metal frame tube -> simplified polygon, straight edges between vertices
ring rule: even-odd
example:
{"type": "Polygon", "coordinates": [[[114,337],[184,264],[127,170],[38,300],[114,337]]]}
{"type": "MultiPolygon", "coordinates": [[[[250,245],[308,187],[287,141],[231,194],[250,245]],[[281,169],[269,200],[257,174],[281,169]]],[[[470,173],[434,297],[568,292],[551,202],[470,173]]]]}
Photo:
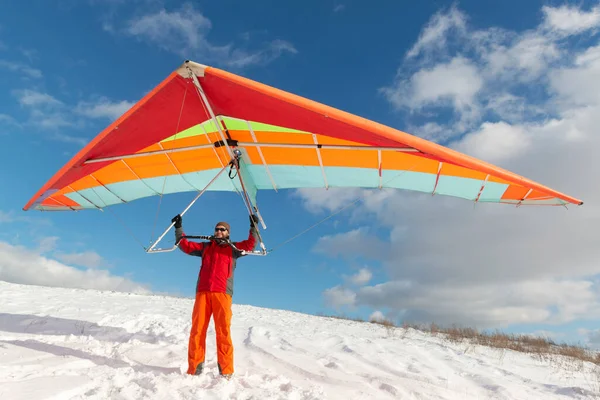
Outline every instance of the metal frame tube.
{"type": "MultiPolygon", "coordinates": [[[[191,207],[201,196],[217,179],[227,168],[231,164],[231,160],[230,162],[222,168],[219,172],[196,196],[180,214],[182,217],[191,207]]],[[[169,226],[162,234],[152,245],[151,247],[146,250],[147,253],[160,252],[173,251],[178,246],[176,245],[169,249],[153,249],[163,238],[174,225],[173,221],[169,226]]]]}
{"type": "MultiPolygon", "coordinates": [[[[237,147],[270,147],[293,148],[309,148],[333,150],[353,150],[378,151],[420,152],[418,149],[407,147],[391,147],[371,146],[349,145],[306,144],[273,143],[271,142],[238,142],[237,147]]],[[[83,164],[95,163],[109,161],[115,161],[146,156],[193,150],[213,147],[216,145],[212,144],[191,146],[169,149],[152,151],[112,157],[97,158],[86,160],[83,164]]]]}
{"type": "MultiPolygon", "coordinates": [[[[234,243],[229,239],[221,239],[224,241],[231,247],[235,250],[245,255],[265,255],[267,254],[266,250],[263,252],[250,252],[237,248],[234,243]]],[[[187,235],[183,237],[182,238],[191,239],[215,240],[214,236],[204,235],[193,235],[187,236],[187,235]]]]}
{"type": "Polygon", "coordinates": [[[98,158],[86,160],[83,164],[88,164],[109,161],[116,161],[146,156],[155,155],[165,154],[177,152],[193,150],[214,147],[212,143],[211,144],[191,146],[184,147],[171,149],[158,150],[145,152],[126,155],[119,156],[98,158]]]}
{"type": "MultiPolygon", "coordinates": [[[[192,68],[187,67],[189,71],[191,77],[210,115],[225,145],[227,142],[226,138],[217,119],[211,106],[196,75],[191,69],[192,68]]],[[[231,158],[235,158],[233,152],[229,146],[225,146],[231,158]]]]}
{"type": "MultiPolygon", "coordinates": [[[[187,67],[195,85],[196,86],[201,97],[221,137],[223,144],[226,148],[232,159],[236,168],[244,196],[246,205],[248,209],[249,215],[253,215],[252,204],[247,193],[240,173],[239,164],[239,159],[241,156],[241,151],[238,150],[234,151],[231,146],[227,145],[228,141],[223,132],[220,124],[211,106],[195,73],[188,67],[187,67]]],[[[261,248],[263,249],[262,253],[266,255],[266,249],[257,226],[256,229],[256,233],[259,239],[261,248]]],[[[247,254],[255,254],[255,252],[243,252],[247,254]]]]}
{"type": "Polygon", "coordinates": [[[316,146],[316,151],[324,182],[325,188],[326,189],[330,188],[329,187],[327,177],[325,172],[323,163],[321,155],[320,148],[319,144],[317,140],[317,136],[314,134],[312,134],[313,139],[314,143],[316,146]]]}
{"type": "MultiPolygon", "coordinates": [[[[244,182],[241,175],[239,164],[239,159],[241,156],[241,152],[238,150],[235,151],[237,152],[236,157],[234,164],[236,168],[239,181],[241,185],[244,199],[244,204],[245,202],[247,208],[250,215],[254,214],[253,206],[251,201],[246,190],[244,182]]],[[[262,251],[263,254],[266,254],[266,248],[263,242],[262,237],[259,232],[258,227],[255,227],[262,251]]]]}

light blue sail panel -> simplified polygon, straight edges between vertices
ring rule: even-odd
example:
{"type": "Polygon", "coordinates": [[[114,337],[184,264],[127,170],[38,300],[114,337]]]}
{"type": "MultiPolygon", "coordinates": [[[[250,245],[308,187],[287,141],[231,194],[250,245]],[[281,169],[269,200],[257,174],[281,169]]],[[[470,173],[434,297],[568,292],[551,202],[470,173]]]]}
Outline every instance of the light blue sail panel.
{"type": "MultiPolygon", "coordinates": [[[[209,183],[219,172],[222,168],[218,168],[210,170],[202,171],[184,174],[184,177],[194,186],[201,190],[206,187],[209,183]]],[[[233,186],[240,180],[235,176],[235,169],[232,173],[233,179],[229,178],[229,168],[227,168],[210,186],[207,190],[214,191],[235,191],[237,187],[233,186]]]]}
{"type": "MultiPolygon", "coordinates": [[[[121,198],[127,202],[146,197],[161,194],[169,194],[183,192],[197,191],[201,190],[219,173],[220,169],[209,170],[178,175],[173,175],[165,177],[159,177],[115,183],[106,185],[106,187],[100,186],[73,193],[66,194],[66,196],[88,208],[95,208],[95,205],[101,208],[111,205],[122,203],[121,198]]],[[[227,169],[212,183],[208,190],[215,191],[235,191],[240,179],[236,177],[230,180],[227,169]]]]}
{"type": "MultiPolygon", "coordinates": [[[[166,178],[166,183],[164,177],[159,177],[144,180],[147,184],[159,193],[165,194],[192,191],[200,191],[218,174],[221,169],[214,169],[177,175],[171,175],[166,178]]],[[[228,170],[225,170],[211,185],[208,190],[217,191],[231,191],[235,190],[231,180],[228,175],[228,170]]]]}
{"type": "MultiPolygon", "coordinates": [[[[248,168],[249,164],[246,164],[242,158],[240,161],[240,168],[239,172],[241,175],[241,179],[243,180],[244,186],[243,188],[245,189],[250,199],[252,205],[256,205],[256,198],[257,188],[253,176],[248,168]]],[[[239,177],[234,178],[236,185],[239,185],[240,191],[242,188],[239,177]]]]}
{"type": "Polygon", "coordinates": [[[377,188],[379,184],[379,177],[378,170],[374,169],[364,168],[338,167],[325,167],[324,169],[329,187],[352,187],[373,188],[377,188]]]}
{"type": "Polygon", "coordinates": [[[382,170],[382,187],[402,189],[431,193],[435,185],[436,175],[427,173],[409,171],[387,170],[382,170]]]}
{"type": "Polygon", "coordinates": [[[123,199],[118,196],[113,192],[106,187],[102,186],[97,186],[99,187],[92,188],[85,191],[80,191],[88,200],[102,207],[115,204],[124,203],[123,199]]]}
{"type": "Polygon", "coordinates": [[[172,176],[151,178],[145,179],[146,184],[150,187],[157,193],[162,193],[166,194],[182,192],[193,190],[195,186],[190,179],[185,179],[179,175],[170,175],[172,176]]]}
{"type": "MultiPolygon", "coordinates": [[[[321,168],[313,166],[294,166],[270,165],[269,170],[278,189],[295,188],[314,188],[325,187],[325,182],[321,168]]],[[[377,187],[378,183],[378,175],[377,170],[373,169],[342,167],[325,167],[324,169],[329,187],[377,187]]],[[[253,181],[259,190],[265,190],[273,189],[273,185],[266,168],[262,165],[250,165],[249,168],[253,181]]]]}
{"type": "MultiPolygon", "coordinates": [[[[77,192],[73,192],[71,193],[65,194],[65,196],[76,202],[85,208],[96,208],[98,207],[102,208],[104,204],[101,204],[95,203],[95,205],[89,201],[83,196],[88,197],[85,193],[81,195],[77,192]]],[[[80,192],[90,192],[89,188],[88,190],[82,191],[80,192]]],[[[88,193],[86,194],[90,195],[92,194],[88,193]]]]}
{"type": "Polygon", "coordinates": [[[109,190],[111,185],[106,185],[107,188],[100,186],[71,193],[65,194],[65,196],[77,202],[87,208],[102,208],[113,205],[124,203],[120,200],[130,201],[126,199],[120,198],[109,190]]]}
{"type": "MultiPolygon", "coordinates": [[[[324,187],[324,180],[320,167],[270,165],[269,169],[278,188],[284,189],[293,188],[309,188],[324,187]]],[[[267,185],[272,188],[272,186],[269,180],[267,185]]]]}
{"type": "Polygon", "coordinates": [[[489,202],[496,202],[500,201],[503,195],[509,186],[508,184],[487,181],[485,185],[484,189],[478,201],[489,202]]]}
{"type": "Polygon", "coordinates": [[[438,183],[435,192],[436,194],[453,196],[470,200],[475,200],[480,190],[484,180],[477,179],[440,175],[438,183]]]}
{"type": "MultiPolygon", "coordinates": [[[[128,202],[145,197],[156,195],[157,191],[153,189],[143,182],[148,180],[135,180],[132,181],[113,183],[105,186],[112,192],[119,197],[123,199],[128,202]]],[[[86,193],[92,189],[86,189],[86,193]]]]}
{"type": "MultiPolygon", "coordinates": [[[[273,184],[270,178],[264,165],[259,165],[251,164],[246,166],[247,170],[251,176],[255,187],[259,190],[266,190],[273,189],[273,184]]],[[[269,167],[270,171],[273,167],[269,167]]]]}
{"type": "MultiPolygon", "coordinates": [[[[377,169],[348,167],[324,167],[323,171],[319,166],[298,166],[270,165],[269,170],[278,189],[295,188],[325,188],[325,181],[323,175],[324,170],[329,187],[349,187],[378,188],[380,183],[379,173],[377,169]]],[[[428,192],[433,191],[436,176],[432,174],[407,171],[389,170],[383,170],[381,181],[383,187],[404,189],[428,192]]],[[[258,189],[273,189],[272,184],[264,166],[254,165],[248,167],[258,189]]]]}

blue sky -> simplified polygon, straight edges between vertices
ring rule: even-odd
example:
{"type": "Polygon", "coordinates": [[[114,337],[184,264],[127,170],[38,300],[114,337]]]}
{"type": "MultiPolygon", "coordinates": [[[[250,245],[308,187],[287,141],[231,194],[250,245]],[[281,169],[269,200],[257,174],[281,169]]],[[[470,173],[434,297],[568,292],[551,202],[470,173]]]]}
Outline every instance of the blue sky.
{"type": "MultiPolygon", "coordinates": [[[[600,149],[594,125],[600,114],[598,29],[600,16],[597,2],[419,2],[379,2],[377,7],[360,2],[185,2],[97,0],[64,1],[4,4],[0,22],[0,135],[2,141],[0,179],[4,188],[0,201],[0,279],[12,282],[121,290],[149,289],[153,292],[192,296],[200,260],[178,252],[147,255],[121,222],[146,246],[193,197],[190,193],[164,198],[156,221],[158,198],[146,199],[104,212],[56,213],[22,212],[21,208],[38,189],[85,144],[186,59],[215,66],[452,147],[504,167],[586,201],[581,209],[517,209],[496,205],[474,206],[467,202],[410,193],[348,191],[259,193],[259,205],[268,227],[263,233],[267,247],[275,246],[361,196],[366,199],[264,257],[248,257],[238,262],[234,302],[311,313],[342,313],[367,318],[375,312],[419,322],[461,323],[520,332],[547,332],[557,339],[596,344],[600,301],[597,285],[600,250],[596,250],[594,221],[600,219],[595,201],[600,195],[592,185],[595,150],[600,149]]],[[[187,233],[208,234],[217,220],[230,221],[235,239],[246,236],[248,221],[243,202],[233,194],[206,194],[183,219],[187,233]]]]}

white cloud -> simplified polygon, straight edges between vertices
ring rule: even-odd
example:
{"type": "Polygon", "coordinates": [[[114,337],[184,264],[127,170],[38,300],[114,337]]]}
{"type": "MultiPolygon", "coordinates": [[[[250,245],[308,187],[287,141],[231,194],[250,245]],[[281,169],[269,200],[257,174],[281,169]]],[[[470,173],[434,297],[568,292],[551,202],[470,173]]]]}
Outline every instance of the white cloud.
{"type": "Polygon", "coordinates": [[[37,252],[21,246],[14,246],[5,242],[0,242],[0,279],[5,281],[14,283],[76,288],[122,291],[141,293],[150,293],[146,286],[123,277],[113,275],[102,269],[78,269],[43,256],[37,252]]]}
{"type": "Polygon", "coordinates": [[[16,213],[13,211],[5,212],[0,209],[0,224],[5,223],[15,223],[24,222],[30,224],[35,224],[40,225],[47,226],[52,224],[50,220],[43,218],[29,216],[23,215],[20,213],[16,213]]]}
{"type": "Polygon", "coordinates": [[[448,131],[447,127],[441,125],[435,122],[428,122],[423,125],[414,127],[409,130],[420,137],[430,140],[434,141],[440,139],[445,139],[452,136],[452,132],[448,131]]]}
{"type": "Polygon", "coordinates": [[[73,118],[65,104],[61,101],[49,94],[30,89],[13,90],[13,92],[20,105],[28,109],[29,113],[29,119],[22,125],[28,125],[54,132],[48,137],[61,141],[84,144],[85,142],[82,138],[74,137],[65,133],[57,131],[63,128],[70,128],[80,126],[82,122],[73,118]]]}
{"type": "Polygon", "coordinates": [[[501,45],[486,49],[483,54],[483,58],[487,64],[486,73],[490,75],[488,79],[494,79],[498,77],[508,80],[528,81],[537,78],[551,62],[559,58],[560,53],[555,43],[549,38],[538,32],[530,32],[505,45],[501,45]]]}
{"type": "Polygon", "coordinates": [[[21,127],[21,125],[16,119],[9,115],[0,113],[0,125],[12,126],[21,127]]]}
{"type": "Polygon", "coordinates": [[[21,90],[16,90],[12,93],[17,97],[19,103],[23,106],[32,107],[43,106],[54,107],[61,106],[64,104],[54,97],[48,94],[29,89],[25,89],[21,90]]]}
{"type": "Polygon", "coordinates": [[[19,50],[29,61],[33,63],[34,59],[37,58],[38,54],[38,51],[34,49],[31,49],[19,48],[19,50]]]}
{"type": "Polygon", "coordinates": [[[367,229],[363,227],[347,232],[340,234],[321,236],[313,248],[313,251],[333,257],[350,258],[360,256],[376,260],[385,259],[387,252],[387,246],[375,236],[369,233],[367,229]]]}
{"type": "MultiPolygon", "coordinates": [[[[42,78],[42,73],[39,69],[33,68],[24,64],[16,62],[13,62],[5,60],[0,60],[0,68],[7,69],[14,72],[19,72],[30,78],[42,78]]],[[[1,49],[1,42],[0,44],[0,51],[1,49]]]]}
{"type": "Polygon", "coordinates": [[[590,29],[600,27],[600,6],[593,7],[590,11],[584,11],[575,6],[564,5],[559,7],[553,7],[545,6],[541,8],[545,16],[544,24],[550,29],[558,31],[567,34],[578,34],[590,29]]]}
{"type": "Polygon", "coordinates": [[[350,189],[332,188],[326,191],[325,190],[310,188],[301,188],[294,191],[292,196],[297,196],[302,200],[305,207],[309,212],[316,214],[326,211],[335,212],[353,202],[360,197],[363,191],[359,189],[350,189]]]}
{"type": "Polygon", "coordinates": [[[586,339],[587,344],[591,346],[596,348],[600,348],[600,329],[592,330],[583,329],[579,332],[582,336],[586,337],[587,341],[586,339]]]}
{"type": "Polygon", "coordinates": [[[550,89],[560,97],[556,100],[562,103],[562,107],[568,107],[583,106],[600,103],[600,46],[596,46],[587,49],[576,57],[574,65],[555,69],[549,72],[550,85],[550,89]]]}
{"type": "Polygon", "coordinates": [[[187,52],[197,49],[210,49],[213,47],[206,41],[205,36],[212,27],[211,21],[195,10],[191,4],[185,4],[180,11],[167,12],[163,9],[155,13],[140,16],[129,21],[126,28],[127,33],[147,40],[166,50],[174,50],[178,52],[187,52]]]}
{"type": "Polygon", "coordinates": [[[87,124],[87,119],[106,118],[113,120],[117,118],[133,106],[134,102],[124,101],[112,101],[104,97],[98,97],[88,101],[80,101],[76,106],[72,106],[47,93],[31,89],[20,89],[12,92],[21,106],[25,107],[29,113],[29,119],[22,124],[16,121],[12,117],[4,118],[0,115],[0,122],[7,121],[19,126],[28,125],[46,131],[46,136],[51,139],[68,143],[72,143],[83,146],[90,140],[87,138],[71,134],[62,129],[67,128],[83,129],[87,124]]]}
{"type": "Polygon", "coordinates": [[[411,77],[411,82],[410,101],[416,102],[414,107],[418,107],[431,103],[435,104],[440,102],[451,101],[455,109],[459,110],[472,107],[474,102],[474,98],[482,87],[483,81],[479,74],[477,67],[474,64],[462,57],[453,58],[450,63],[436,65],[435,68],[419,71],[411,77]]]}
{"type": "Polygon", "coordinates": [[[97,268],[103,265],[104,259],[100,255],[93,251],[85,251],[87,252],[73,253],[56,253],[54,256],[58,259],[68,264],[73,264],[89,268],[97,268]]]}
{"type": "Polygon", "coordinates": [[[485,111],[499,118],[506,123],[521,122],[531,119],[543,118],[548,116],[548,111],[545,111],[543,107],[538,106],[534,103],[528,102],[527,99],[521,96],[505,92],[500,92],[488,99],[485,105],[485,111]]]}
{"type": "Polygon", "coordinates": [[[445,103],[452,105],[457,110],[464,110],[474,107],[475,97],[482,87],[483,81],[476,66],[468,60],[462,57],[456,57],[448,63],[438,64],[431,68],[424,69],[417,72],[408,80],[400,80],[392,87],[381,90],[390,102],[399,108],[406,107],[413,109],[418,109],[428,105],[439,105],[445,103]]]}
{"type": "Polygon", "coordinates": [[[338,286],[325,290],[323,294],[325,301],[327,305],[336,308],[340,308],[346,306],[351,306],[355,303],[356,294],[351,290],[338,286]]]}
{"type": "Polygon", "coordinates": [[[502,121],[496,123],[484,122],[478,131],[473,132],[463,137],[454,147],[461,152],[476,156],[487,161],[494,162],[502,161],[507,158],[511,158],[527,151],[531,145],[530,137],[526,133],[524,127],[516,125],[511,125],[502,121]]]}
{"type": "Polygon", "coordinates": [[[369,305],[374,308],[383,307],[390,307],[398,311],[403,311],[405,320],[419,322],[434,322],[448,325],[459,322],[483,328],[496,327],[505,327],[510,323],[530,323],[562,324],[578,319],[596,319],[600,317],[600,291],[591,281],[541,281],[525,281],[506,285],[484,284],[461,285],[441,284],[430,287],[413,282],[403,281],[391,281],[383,284],[361,288],[355,293],[353,305],[369,305]]]}
{"type": "Polygon", "coordinates": [[[200,12],[196,10],[191,3],[185,3],[179,10],[168,11],[163,8],[157,11],[138,16],[129,20],[123,29],[115,28],[113,23],[105,23],[104,29],[112,33],[121,32],[157,46],[162,49],[179,55],[185,59],[200,59],[207,63],[221,63],[229,67],[240,68],[250,65],[264,65],[271,62],[285,53],[298,53],[291,43],[279,39],[270,41],[263,48],[250,50],[238,47],[230,43],[219,45],[214,44],[207,38],[212,28],[212,22],[200,12]]]}
{"type": "Polygon", "coordinates": [[[456,31],[460,34],[464,34],[466,27],[466,15],[453,6],[447,13],[439,12],[434,15],[421,33],[417,41],[407,53],[407,57],[411,58],[416,56],[423,52],[431,52],[444,50],[447,43],[447,37],[449,32],[456,31]]]}
{"type": "MultiPolygon", "coordinates": [[[[516,207],[498,204],[474,204],[461,199],[402,191],[375,191],[357,206],[356,214],[367,214],[376,220],[378,234],[387,245],[382,263],[388,281],[351,291],[336,285],[331,291],[354,307],[369,306],[376,310],[385,308],[415,322],[461,323],[486,327],[499,327],[517,323],[560,324],[600,318],[600,300],[597,279],[600,274],[600,249],[597,245],[600,221],[600,187],[595,184],[595,171],[599,171],[600,134],[597,129],[600,124],[600,52],[597,39],[578,42],[576,49],[558,41],[556,34],[539,41],[543,26],[522,33],[502,31],[500,37],[492,38],[492,29],[479,31],[479,36],[468,30],[464,36],[473,51],[462,53],[466,65],[477,66],[484,84],[473,98],[478,101],[481,112],[470,127],[447,146],[490,162],[585,201],[583,207],[516,207]],[[508,59],[501,68],[484,70],[489,58],[484,58],[501,48],[508,59]],[[517,49],[526,50],[524,44],[531,45],[530,53],[518,54],[517,49]],[[390,229],[387,238],[380,236],[390,229]]],[[[338,206],[362,191],[350,190],[346,193],[300,191],[306,206],[316,209],[338,206]]],[[[356,243],[356,232],[336,234],[335,249],[352,248],[356,243]]],[[[438,137],[452,127],[436,117],[425,130],[438,137]]],[[[450,65],[445,54],[428,59],[422,73],[434,70],[437,65],[450,65]]],[[[425,96],[420,99],[435,99],[440,90],[425,96]]],[[[418,69],[403,79],[409,81],[418,75],[418,69]]]]}
{"type": "Polygon", "coordinates": [[[67,111],[58,110],[48,111],[40,109],[32,109],[30,112],[30,118],[28,122],[39,127],[49,129],[58,129],[68,127],[76,127],[79,122],[70,117],[67,111]]]}
{"type": "Polygon", "coordinates": [[[79,102],[74,112],[90,118],[107,118],[111,120],[115,120],[131,108],[134,104],[133,102],[125,101],[113,102],[106,98],[101,98],[93,102],[85,101],[79,102]]]}
{"type": "Polygon", "coordinates": [[[274,40],[261,50],[251,52],[239,49],[232,50],[229,59],[224,61],[230,67],[242,68],[251,65],[262,65],[270,63],[281,56],[285,52],[296,54],[298,52],[291,43],[281,40],[274,40]]]}
{"type": "Polygon", "coordinates": [[[353,284],[358,286],[363,285],[367,283],[371,280],[372,276],[372,272],[367,268],[361,268],[357,273],[351,276],[346,278],[349,282],[353,284]]]}
{"type": "Polygon", "coordinates": [[[480,102],[477,98],[483,87],[484,81],[478,68],[475,64],[462,56],[454,57],[450,62],[438,63],[432,67],[419,70],[409,78],[405,79],[398,77],[393,85],[380,90],[391,104],[398,109],[409,109],[411,113],[424,111],[431,107],[450,107],[457,114],[456,126],[444,129],[438,124],[427,124],[421,129],[430,140],[443,140],[459,134],[473,123],[480,115],[480,102]]]}
{"type": "MultiPolygon", "coordinates": [[[[588,32],[597,25],[595,18],[600,7],[586,13],[574,7],[560,8],[543,7],[545,18],[536,26],[522,32],[516,32],[494,26],[476,29],[468,23],[468,17],[454,6],[447,11],[436,13],[422,31],[415,45],[408,50],[393,82],[379,90],[395,110],[404,113],[409,126],[415,126],[414,131],[430,140],[445,141],[462,135],[477,128],[478,123],[492,113],[510,122],[520,121],[532,117],[546,117],[539,107],[541,91],[529,90],[523,96],[523,85],[534,83],[544,87],[550,77],[548,70],[570,64],[569,44],[567,40],[577,33],[588,32]],[[441,114],[446,116],[432,121],[430,117],[441,114]],[[453,113],[444,113],[446,108],[453,113]],[[411,119],[420,121],[412,124],[411,119]]],[[[562,77],[554,77],[558,84],[569,85],[569,70],[565,69],[562,77]]],[[[594,90],[581,88],[590,95],[594,90]]],[[[545,109],[550,116],[554,109],[545,109]]],[[[572,90],[575,94],[579,88],[575,86],[572,90]]],[[[578,101],[585,101],[585,96],[578,101]]]]}

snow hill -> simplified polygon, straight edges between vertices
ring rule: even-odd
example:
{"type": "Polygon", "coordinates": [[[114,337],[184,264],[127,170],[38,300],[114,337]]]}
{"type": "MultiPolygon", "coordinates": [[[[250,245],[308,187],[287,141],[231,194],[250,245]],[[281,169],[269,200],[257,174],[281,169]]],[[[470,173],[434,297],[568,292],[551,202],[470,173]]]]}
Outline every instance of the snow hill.
{"type": "Polygon", "coordinates": [[[185,375],[188,334],[193,303],[191,299],[160,296],[21,285],[0,282],[0,399],[284,399],[590,399],[600,392],[600,378],[589,363],[580,368],[569,368],[562,364],[537,360],[528,355],[467,344],[451,344],[439,337],[413,330],[389,329],[381,325],[307,315],[291,312],[234,304],[232,330],[235,349],[236,376],[230,381],[219,378],[216,364],[215,337],[212,321],[208,332],[207,371],[202,377],[185,375]]]}

